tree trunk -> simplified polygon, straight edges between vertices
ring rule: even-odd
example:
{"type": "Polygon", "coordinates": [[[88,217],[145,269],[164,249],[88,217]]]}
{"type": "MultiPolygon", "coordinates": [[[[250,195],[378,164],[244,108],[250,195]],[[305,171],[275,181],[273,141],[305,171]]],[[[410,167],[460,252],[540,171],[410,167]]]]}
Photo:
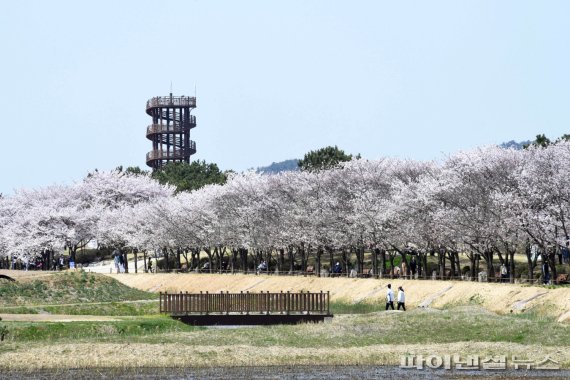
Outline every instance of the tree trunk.
{"type": "Polygon", "coordinates": [[[472,253],[468,255],[468,257],[470,261],[470,277],[472,281],[476,278],[476,253],[472,253]]]}
{"type": "Polygon", "coordinates": [[[135,273],[138,273],[138,251],[136,248],[133,250],[134,256],[134,265],[135,273]]]}
{"type": "Polygon", "coordinates": [[[234,248],[232,248],[231,265],[231,273],[234,274],[235,272],[235,268],[237,265],[238,256],[239,252],[238,249],[234,248]]]}
{"type": "Polygon", "coordinates": [[[379,250],[378,248],[374,248],[372,251],[372,267],[373,273],[375,278],[378,278],[378,258],[379,250]]]}
{"type": "Polygon", "coordinates": [[[165,263],[165,271],[168,272],[170,271],[169,260],[169,256],[168,251],[166,247],[164,247],[163,250],[163,255],[165,263]]]}
{"type": "Polygon", "coordinates": [[[290,267],[289,274],[293,274],[294,272],[294,267],[295,257],[294,250],[292,246],[289,246],[288,249],[288,256],[290,263],[290,267]]]}
{"type": "Polygon", "coordinates": [[[428,254],[427,251],[419,250],[418,253],[418,261],[419,259],[418,266],[418,277],[420,277],[424,279],[428,279],[427,270],[427,258],[428,254]]]}
{"type": "Polygon", "coordinates": [[[548,256],[549,258],[549,262],[551,269],[551,282],[552,284],[556,284],[557,275],[556,260],[556,249],[552,248],[548,256]]]}
{"type": "Polygon", "coordinates": [[[457,267],[456,272],[458,277],[462,276],[461,275],[461,265],[459,256],[459,252],[455,251],[454,252],[457,267]]]}
{"type": "Polygon", "coordinates": [[[248,272],[248,249],[244,248],[242,248],[241,250],[240,248],[240,253],[242,261],[242,268],[243,272],[247,274],[248,272]]]}
{"type": "Polygon", "coordinates": [[[301,242],[299,249],[301,256],[301,271],[304,272],[306,271],[307,263],[307,251],[309,251],[305,249],[305,243],[303,242],[301,242]]]}
{"type": "Polygon", "coordinates": [[[285,267],[285,251],[282,247],[281,249],[280,247],[278,257],[279,257],[278,262],[278,268],[279,274],[284,271],[285,267]]]}
{"type": "Polygon", "coordinates": [[[491,282],[495,277],[493,262],[493,255],[492,251],[488,249],[484,251],[483,257],[485,261],[486,265],[487,277],[487,282],[491,282]]]}
{"type": "Polygon", "coordinates": [[[345,248],[343,248],[341,257],[342,257],[343,266],[345,269],[346,277],[348,277],[350,273],[349,270],[349,256],[348,256],[345,248]]]}
{"type": "Polygon", "coordinates": [[[363,266],[362,253],[362,249],[359,245],[358,247],[354,247],[354,251],[356,258],[356,266],[357,274],[361,274],[363,272],[362,270],[363,266]]]}
{"type": "Polygon", "coordinates": [[[76,256],[77,245],[72,245],[74,246],[70,247],[70,261],[71,261],[75,262],[76,256]]]}
{"type": "Polygon", "coordinates": [[[378,271],[379,277],[380,278],[384,278],[384,277],[386,270],[386,252],[384,249],[380,249],[380,267],[378,271]]]}
{"type": "Polygon", "coordinates": [[[443,280],[445,279],[445,270],[446,266],[445,257],[446,257],[444,249],[440,249],[438,252],[438,260],[440,275],[440,279],[443,280]]]}
{"type": "Polygon", "coordinates": [[[323,251],[322,245],[317,248],[316,257],[316,266],[317,266],[316,270],[316,274],[319,278],[321,274],[321,258],[323,251]]]}
{"type": "Polygon", "coordinates": [[[208,259],[208,266],[209,264],[208,271],[210,273],[212,273],[213,264],[212,259],[212,255],[211,248],[209,247],[205,247],[204,250],[206,252],[208,259]]]}
{"type": "Polygon", "coordinates": [[[393,279],[394,279],[394,260],[395,256],[392,252],[388,252],[388,257],[390,265],[390,278],[393,279]]]}
{"type": "Polygon", "coordinates": [[[509,253],[509,281],[510,283],[514,283],[515,281],[515,267],[514,256],[516,251],[515,249],[511,249],[509,253]]]}

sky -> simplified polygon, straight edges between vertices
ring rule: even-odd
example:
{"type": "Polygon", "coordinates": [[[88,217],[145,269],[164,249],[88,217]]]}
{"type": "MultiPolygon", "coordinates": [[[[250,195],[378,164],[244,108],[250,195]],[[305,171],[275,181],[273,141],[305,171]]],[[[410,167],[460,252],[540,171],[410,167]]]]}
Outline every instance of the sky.
{"type": "Polygon", "coordinates": [[[147,99],[169,95],[171,84],[174,95],[197,95],[197,127],[190,133],[198,148],[194,159],[217,163],[221,170],[241,171],[293,158],[302,158],[307,152],[331,145],[372,160],[385,156],[425,160],[440,159],[461,150],[513,140],[529,140],[541,132],[554,139],[570,131],[570,45],[570,1],[294,1],[104,1],[21,1],[3,2],[0,17],[0,72],[2,116],[0,123],[0,193],[11,194],[15,189],[74,183],[95,169],[110,170],[120,165],[146,168],[145,155],[153,146],[145,136],[151,118],[144,112],[147,99]]]}

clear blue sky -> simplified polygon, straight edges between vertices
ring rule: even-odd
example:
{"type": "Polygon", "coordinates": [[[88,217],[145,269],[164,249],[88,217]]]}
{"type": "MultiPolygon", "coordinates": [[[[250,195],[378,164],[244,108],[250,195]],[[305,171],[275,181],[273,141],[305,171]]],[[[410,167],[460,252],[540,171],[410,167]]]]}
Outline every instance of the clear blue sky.
{"type": "Polygon", "coordinates": [[[192,135],[199,151],[193,158],[217,163],[221,169],[243,170],[291,158],[302,158],[306,152],[332,144],[367,158],[389,156],[430,159],[481,145],[530,139],[540,132],[554,138],[569,132],[570,100],[570,1],[234,1],[3,1],[0,17],[1,140],[0,159],[0,192],[11,194],[13,189],[78,181],[95,168],[106,170],[122,165],[145,167],[145,155],[152,145],[144,136],[151,119],[145,113],[146,99],[169,93],[171,80],[175,95],[192,95],[197,84],[197,126],[192,135]]]}

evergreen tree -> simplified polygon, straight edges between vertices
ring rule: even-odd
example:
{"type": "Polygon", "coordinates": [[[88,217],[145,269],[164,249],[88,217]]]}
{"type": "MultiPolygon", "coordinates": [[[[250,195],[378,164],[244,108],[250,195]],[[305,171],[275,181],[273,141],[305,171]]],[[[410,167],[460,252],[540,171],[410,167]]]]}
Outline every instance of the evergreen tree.
{"type": "MultiPolygon", "coordinates": [[[[298,162],[298,165],[301,170],[309,170],[307,171],[327,169],[335,167],[341,162],[344,162],[352,160],[353,156],[347,154],[336,146],[329,146],[315,151],[311,151],[306,154],[303,159],[298,162]]],[[[359,153],[356,158],[360,158],[359,153]]]]}
{"type": "Polygon", "coordinates": [[[216,163],[206,163],[204,160],[200,161],[194,161],[189,164],[185,163],[167,163],[162,170],[157,170],[152,173],[152,177],[157,180],[162,184],[170,184],[176,187],[176,192],[195,190],[209,184],[224,184],[227,178],[226,174],[220,171],[216,163]]]}

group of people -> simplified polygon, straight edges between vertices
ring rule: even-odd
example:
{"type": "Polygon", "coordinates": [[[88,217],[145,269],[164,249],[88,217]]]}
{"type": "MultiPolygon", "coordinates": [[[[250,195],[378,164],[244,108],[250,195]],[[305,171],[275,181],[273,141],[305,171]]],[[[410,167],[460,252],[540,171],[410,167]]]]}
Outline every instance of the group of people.
{"type": "Polygon", "coordinates": [[[268,265],[266,261],[264,260],[262,261],[261,261],[257,268],[257,274],[259,274],[268,270],[268,265]]]}
{"type": "MultiPolygon", "coordinates": [[[[405,295],[404,290],[402,286],[398,286],[397,303],[397,310],[403,309],[403,311],[406,311],[405,304],[405,295]]],[[[393,311],[394,309],[394,294],[390,283],[387,285],[386,304],[386,309],[387,311],[390,307],[393,311]]]]}
{"type": "Polygon", "coordinates": [[[125,271],[125,265],[124,258],[121,252],[117,249],[115,249],[112,254],[116,271],[118,273],[124,273],[125,271]]]}

